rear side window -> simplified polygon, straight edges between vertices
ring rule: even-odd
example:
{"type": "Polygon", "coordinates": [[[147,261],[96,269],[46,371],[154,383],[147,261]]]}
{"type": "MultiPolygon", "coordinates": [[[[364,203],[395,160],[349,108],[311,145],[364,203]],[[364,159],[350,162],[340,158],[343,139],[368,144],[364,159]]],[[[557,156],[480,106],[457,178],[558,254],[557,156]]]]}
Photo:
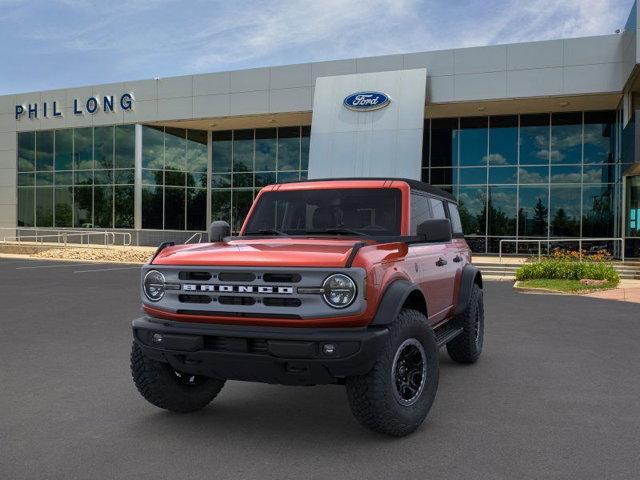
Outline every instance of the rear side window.
{"type": "Polygon", "coordinates": [[[419,224],[431,218],[432,218],[431,210],[428,197],[415,193],[411,193],[411,235],[417,235],[417,228],[419,224]]]}
{"type": "Polygon", "coordinates": [[[431,198],[429,200],[431,207],[433,218],[438,219],[445,219],[447,218],[444,207],[444,204],[442,200],[431,198]]]}
{"type": "Polygon", "coordinates": [[[452,227],[452,231],[454,235],[461,235],[463,232],[460,215],[458,209],[457,205],[448,202],[448,206],[450,217],[452,227]]]}

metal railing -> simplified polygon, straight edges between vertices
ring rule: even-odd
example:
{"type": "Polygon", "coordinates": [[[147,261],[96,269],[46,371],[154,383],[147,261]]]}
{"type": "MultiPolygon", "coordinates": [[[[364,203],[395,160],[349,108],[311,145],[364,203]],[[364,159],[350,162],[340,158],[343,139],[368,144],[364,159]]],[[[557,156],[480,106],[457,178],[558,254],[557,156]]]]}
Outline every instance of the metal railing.
{"type": "Polygon", "coordinates": [[[57,231],[60,233],[50,233],[46,230],[42,233],[36,229],[26,229],[27,234],[21,233],[26,230],[23,226],[14,228],[5,228],[1,230],[9,230],[18,233],[15,235],[2,237],[2,243],[19,243],[54,244],[66,246],[70,245],[85,247],[91,247],[100,246],[107,248],[117,245],[120,246],[130,246],[132,242],[132,238],[131,233],[127,232],[95,231],[57,231]]]}
{"type": "Polygon", "coordinates": [[[550,245],[557,243],[571,243],[578,244],[579,258],[581,261],[583,253],[583,243],[604,242],[621,242],[621,259],[624,263],[625,257],[625,239],[620,237],[610,238],[599,238],[592,238],[552,239],[501,239],[499,242],[499,259],[502,263],[503,247],[503,243],[515,243],[516,247],[520,243],[530,243],[537,244],[537,255],[539,260],[542,256],[542,245],[547,244],[547,251],[551,249],[550,245]]]}
{"type": "Polygon", "coordinates": [[[206,234],[205,232],[196,232],[187,239],[184,243],[185,244],[194,243],[202,243],[203,239],[206,234]],[[194,240],[197,239],[197,241],[194,240]]]}

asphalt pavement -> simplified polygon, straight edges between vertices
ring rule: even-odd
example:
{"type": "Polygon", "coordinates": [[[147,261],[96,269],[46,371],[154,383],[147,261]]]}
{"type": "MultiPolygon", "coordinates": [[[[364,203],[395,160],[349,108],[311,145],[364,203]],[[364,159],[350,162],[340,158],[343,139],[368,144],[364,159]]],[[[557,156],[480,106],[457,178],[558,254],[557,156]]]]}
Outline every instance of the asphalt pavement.
{"type": "Polygon", "coordinates": [[[398,440],[367,431],[352,418],[342,386],[286,387],[228,381],[220,396],[205,410],[189,415],[170,414],[147,404],[134,388],[129,371],[130,321],[140,314],[137,266],[0,259],[0,479],[38,479],[332,479],[633,479],[640,471],[640,305],[574,296],[530,295],[512,292],[510,282],[487,282],[485,289],[486,335],[482,359],[473,366],[456,365],[442,351],[440,385],[434,406],[424,425],[415,434],[398,440]]]}

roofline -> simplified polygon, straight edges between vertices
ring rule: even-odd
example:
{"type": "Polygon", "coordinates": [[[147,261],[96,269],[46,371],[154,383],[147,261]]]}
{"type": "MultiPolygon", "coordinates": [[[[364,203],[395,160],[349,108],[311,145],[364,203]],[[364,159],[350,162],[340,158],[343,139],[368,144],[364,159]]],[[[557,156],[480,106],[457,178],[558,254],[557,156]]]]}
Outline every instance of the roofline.
{"type": "Polygon", "coordinates": [[[277,183],[272,185],[298,184],[302,183],[325,182],[337,182],[346,181],[350,182],[357,181],[379,181],[383,182],[388,181],[398,181],[407,183],[411,189],[423,192],[446,199],[446,200],[457,204],[457,199],[451,194],[437,187],[435,187],[428,183],[411,179],[396,177],[344,177],[340,178],[324,178],[300,180],[288,182],[277,183]]]}

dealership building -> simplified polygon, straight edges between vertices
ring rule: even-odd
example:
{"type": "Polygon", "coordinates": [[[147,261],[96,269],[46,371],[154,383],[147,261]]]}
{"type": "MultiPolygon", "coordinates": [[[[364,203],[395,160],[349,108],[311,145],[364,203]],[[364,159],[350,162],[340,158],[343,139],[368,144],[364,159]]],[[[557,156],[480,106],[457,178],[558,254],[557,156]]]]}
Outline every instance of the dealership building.
{"type": "Polygon", "coordinates": [[[466,235],[475,252],[498,252],[501,243],[506,252],[527,252],[537,240],[561,246],[605,247],[628,257],[640,257],[640,156],[635,112],[640,106],[638,11],[635,4],[625,27],[612,35],[400,54],[127,82],[0,96],[0,238],[30,231],[95,229],[132,233],[134,243],[151,245],[167,240],[182,241],[215,220],[227,220],[237,232],[256,193],[265,185],[309,178],[368,177],[404,177],[423,180],[451,192],[458,198],[466,235]]]}

